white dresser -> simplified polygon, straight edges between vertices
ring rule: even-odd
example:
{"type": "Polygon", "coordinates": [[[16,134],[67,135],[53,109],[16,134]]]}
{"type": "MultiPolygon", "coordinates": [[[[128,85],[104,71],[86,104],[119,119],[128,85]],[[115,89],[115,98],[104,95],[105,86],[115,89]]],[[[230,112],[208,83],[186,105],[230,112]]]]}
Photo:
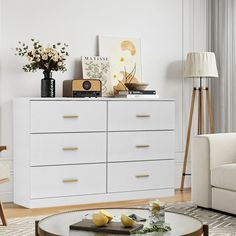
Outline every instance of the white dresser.
{"type": "Polygon", "coordinates": [[[14,101],[14,202],[25,207],[32,208],[89,203],[126,200],[169,196],[174,194],[174,187],[175,165],[174,161],[175,141],[175,100],[169,99],[111,99],[101,98],[93,99],[55,98],[51,99],[39,98],[19,98],[14,101]]]}

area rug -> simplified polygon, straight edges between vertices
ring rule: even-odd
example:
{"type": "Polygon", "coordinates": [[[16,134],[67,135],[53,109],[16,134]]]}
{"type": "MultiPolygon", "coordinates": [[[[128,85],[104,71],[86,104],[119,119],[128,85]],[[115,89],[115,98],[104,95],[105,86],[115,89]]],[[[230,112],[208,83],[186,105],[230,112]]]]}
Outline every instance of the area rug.
{"type": "MultiPolygon", "coordinates": [[[[203,222],[209,224],[210,232],[210,236],[236,236],[236,217],[235,217],[220,213],[199,208],[198,208],[190,203],[177,203],[173,204],[167,204],[167,210],[173,212],[180,213],[188,215],[195,217],[199,219],[203,222]]],[[[43,218],[46,216],[37,216],[35,217],[26,217],[10,219],[8,221],[8,226],[4,227],[0,226],[0,236],[34,236],[34,227],[35,221],[43,218]]]]}
{"type": "Polygon", "coordinates": [[[190,203],[179,203],[175,204],[171,204],[167,206],[167,210],[173,212],[180,213],[195,217],[196,218],[209,225],[209,235],[212,236],[236,236],[236,217],[221,213],[200,208],[198,208],[194,205],[190,203]]]}

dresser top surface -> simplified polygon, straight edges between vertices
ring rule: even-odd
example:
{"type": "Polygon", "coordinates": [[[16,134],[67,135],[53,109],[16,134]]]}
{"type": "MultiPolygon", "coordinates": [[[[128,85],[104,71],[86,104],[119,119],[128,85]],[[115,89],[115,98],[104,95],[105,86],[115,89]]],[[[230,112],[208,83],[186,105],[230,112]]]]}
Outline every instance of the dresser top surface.
{"type": "Polygon", "coordinates": [[[16,100],[21,99],[26,99],[32,101],[174,101],[177,99],[169,98],[130,98],[108,97],[90,98],[81,98],[63,97],[47,98],[35,97],[18,97],[20,98],[15,98],[16,100]]]}

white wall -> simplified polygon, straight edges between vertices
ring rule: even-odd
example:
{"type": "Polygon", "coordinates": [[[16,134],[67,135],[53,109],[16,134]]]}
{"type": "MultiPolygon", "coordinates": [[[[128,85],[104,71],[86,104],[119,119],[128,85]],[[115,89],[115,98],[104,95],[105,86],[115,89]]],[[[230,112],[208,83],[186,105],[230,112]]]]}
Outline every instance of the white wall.
{"type": "MultiPolygon", "coordinates": [[[[206,0],[96,0],[17,0],[1,0],[1,27],[0,40],[1,72],[0,76],[1,108],[1,144],[8,145],[8,151],[1,153],[0,160],[11,164],[13,155],[12,136],[12,101],[15,97],[28,96],[40,96],[40,81],[43,73],[24,73],[21,68],[24,62],[23,58],[16,58],[10,49],[15,47],[18,41],[29,42],[30,38],[37,38],[44,44],[53,43],[59,41],[69,43],[70,58],[67,62],[69,71],[64,74],[54,72],[53,76],[56,80],[56,88],[57,96],[61,96],[62,80],[76,78],[81,75],[80,56],[85,55],[97,55],[97,34],[104,35],[138,37],[142,39],[142,61],[143,81],[150,83],[150,88],[155,89],[160,93],[161,97],[167,97],[176,98],[176,129],[176,164],[177,172],[176,187],[179,187],[179,182],[182,164],[188,109],[192,82],[183,81],[182,77],[183,61],[188,51],[199,50],[205,50],[207,46],[206,31],[207,27],[206,16],[207,9],[206,0]]],[[[0,199],[7,200],[12,200],[12,181],[8,185],[0,186],[0,199]]]]}

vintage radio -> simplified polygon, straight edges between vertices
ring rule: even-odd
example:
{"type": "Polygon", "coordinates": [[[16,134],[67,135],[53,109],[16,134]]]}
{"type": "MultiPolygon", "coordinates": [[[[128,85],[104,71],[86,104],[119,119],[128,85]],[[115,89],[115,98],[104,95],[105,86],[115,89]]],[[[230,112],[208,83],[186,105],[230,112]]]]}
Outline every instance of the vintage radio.
{"type": "Polygon", "coordinates": [[[101,97],[102,95],[102,84],[100,80],[96,79],[76,79],[74,80],[67,80],[63,81],[63,97],[101,97]]]}

